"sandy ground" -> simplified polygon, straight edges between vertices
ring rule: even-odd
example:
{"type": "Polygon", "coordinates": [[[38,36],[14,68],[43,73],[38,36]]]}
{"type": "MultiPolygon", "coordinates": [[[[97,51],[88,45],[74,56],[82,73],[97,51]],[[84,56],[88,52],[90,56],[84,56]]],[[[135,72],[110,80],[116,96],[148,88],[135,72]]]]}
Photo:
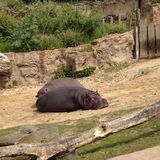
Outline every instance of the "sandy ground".
{"type": "Polygon", "coordinates": [[[160,145],[155,147],[154,147],[139,151],[124,155],[123,155],[109,159],[107,160],[160,160],[160,145]]]}
{"type": "Polygon", "coordinates": [[[35,108],[31,107],[36,101],[35,95],[42,85],[36,86],[31,86],[14,88],[10,89],[0,90],[0,128],[6,128],[15,126],[19,125],[30,124],[51,123],[56,122],[60,122],[68,120],[76,120],[81,118],[85,118],[95,116],[95,115],[101,117],[102,114],[107,114],[111,112],[127,109],[140,107],[154,103],[160,100],[160,59],[156,59],[152,60],[145,60],[138,62],[134,63],[128,67],[118,72],[113,74],[109,74],[102,71],[97,72],[96,74],[88,78],[80,79],[81,83],[86,87],[93,90],[98,90],[101,95],[107,99],[110,105],[110,107],[99,110],[91,110],[83,111],[81,110],[73,112],[67,113],[41,113],[37,112],[35,108]]]}

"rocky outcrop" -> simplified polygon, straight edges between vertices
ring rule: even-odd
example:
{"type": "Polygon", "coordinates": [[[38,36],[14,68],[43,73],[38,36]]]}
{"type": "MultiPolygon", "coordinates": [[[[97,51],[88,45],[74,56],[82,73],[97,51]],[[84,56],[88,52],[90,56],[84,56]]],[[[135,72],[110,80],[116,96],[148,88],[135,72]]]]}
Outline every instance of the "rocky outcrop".
{"type": "Polygon", "coordinates": [[[156,24],[160,24],[160,4],[155,4],[153,7],[153,22],[156,24]]]}
{"type": "Polygon", "coordinates": [[[135,10],[135,2],[137,1],[133,0],[106,0],[103,2],[103,7],[104,11],[106,14],[106,15],[111,14],[120,15],[118,14],[124,15],[128,12],[134,12],[135,10]]]}
{"type": "Polygon", "coordinates": [[[11,70],[12,72],[11,68],[11,64],[10,61],[8,57],[1,53],[0,54],[0,88],[7,87],[8,87],[8,86],[10,82],[11,70]]]}
{"type": "Polygon", "coordinates": [[[148,24],[149,23],[160,24],[160,4],[156,3],[158,4],[154,4],[152,5],[149,1],[145,0],[147,1],[143,1],[141,9],[141,20],[147,19],[148,24]]]}
{"type": "Polygon", "coordinates": [[[95,55],[97,60],[97,66],[100,68],[102,68],[110,66],[114,66],[115,64],[124,63],[131,61],[133,57],[133,52],[134,44],[133,31],[132,31],[121,34],[116,34],[104,37],[92,42],[94,50],[95,55]]]}
{"type": "MultiPolygon", "coordinates": [[[[82,70],[88,67],[95,67],[104,68],[120,63],[129,62],[132,58],[134,42],[133,37],[133,32],[128,32],[121,34],[116,34],[108,36],[98,39],[94,41],[90,44],[79,46],[75,48],[61,49],[52,50],[38,51],[29,52],[21,53],[14,53],[12,52],[4,54],[10,59],[10,63],[8,64],[8,68],[11,74],[9,79],[10,84],[14,86],[17,85],[25,85],[32,84],[32,85],[46,82],[51,79],[53,72],[59,68],[65,66],[71,70],[76,71],[82,70]]],[[[7,66],[2,68],[7,69],[7,66]]]]}

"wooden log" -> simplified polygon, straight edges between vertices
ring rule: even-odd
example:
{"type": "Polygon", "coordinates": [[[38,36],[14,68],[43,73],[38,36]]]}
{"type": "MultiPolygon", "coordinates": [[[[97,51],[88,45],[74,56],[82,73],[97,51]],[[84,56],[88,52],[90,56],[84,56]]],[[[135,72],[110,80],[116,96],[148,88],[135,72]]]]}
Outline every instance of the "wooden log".
{"type": "Polygon", "coordinates": [[[57,154],[75,150],[75,149],[85,145],[102,138],[119,131],[139,124],[149,120],[150,119],[160,114],[160,102],[157,102],[157,103],[144,107],[144,109],[135,112],[124,116],[115,120],[109,122],[105,122],[105,121],[95,128],[82,133],[82,134],[61,140],[57,142],[52,142],[44,144],[25,144],[2,147],[0,147],[0,158],[7,157],[5,156],[25,155],[32,155],[36,156],[40,160],[46,160],[51,157],[57,154]]]}

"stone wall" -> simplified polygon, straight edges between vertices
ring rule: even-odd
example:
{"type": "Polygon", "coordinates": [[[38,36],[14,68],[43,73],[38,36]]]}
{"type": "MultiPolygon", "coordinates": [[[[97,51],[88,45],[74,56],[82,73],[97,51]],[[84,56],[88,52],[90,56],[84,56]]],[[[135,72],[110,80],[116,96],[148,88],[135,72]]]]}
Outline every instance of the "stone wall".
{"type": "Polygon", "coordinates": [[[128,12],[134,12],[135,10],[136,3],[135,5],[136,0],[105,0],[104,3],[104,7],[103,5],[104,11],[106,14],[106,15],[111,14],[117,15],[121,14],[124,15],[128,12]]]}
{"type": "Polygon", "coordinates": [[[93,67],[104,68],[120,63],[128,62],[132,59],[134,43],[133,36],[133,32],[128,32],[121,34],[116,34],[108,36],[98,39],[94,41],[90,44],[79,46],[75,48],[61,49],[52,50],[38,51],[20,53],[16,53],[10,52],[5,54],[10,60],[10,65],[11,71],[8,80],[7,84],[14,85],[12,86],[19,85],[37,84],[46,82],[51,79],[52,73],[62,66],[66,66],[75,71],[81,70],[89,67],[93,67]]]}
{"type": "Polygon", "coordinates": [[[147,22],[150,23],[160,24],[160,4],[156,3],[158,4],[153,4],[153,5],[149,2],[144,2],[146,3],[142,3],[141,12],[141,20],[147,19],[147,22]]]}
{"type": "Polygon", "coordinates": [[[134,40],[133,35],[133,31],[131,31],[126,33],[120,34],[116,34],[104,37],[92,42],[95,54],[97,61],[97,65],[99,68],[103,68],[115,65],[116,64],[128,62],[132,60],[133,58],[134,40]]]}

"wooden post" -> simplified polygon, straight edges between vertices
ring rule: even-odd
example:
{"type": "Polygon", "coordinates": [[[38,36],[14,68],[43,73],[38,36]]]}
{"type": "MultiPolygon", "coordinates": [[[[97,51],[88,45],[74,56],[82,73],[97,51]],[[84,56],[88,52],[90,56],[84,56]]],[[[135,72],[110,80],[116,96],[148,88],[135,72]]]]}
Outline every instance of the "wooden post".
{"type": "Polygon", "coordinates": [[[156,32],[156,57],[160,57],[160,24],[156,24],[155,26],[156,32]]]}
{"type": "Polygon", "coordinates": [[[151,58],[155,57],[155,32],[154,25],[155,24],[152,23],[148,24],[148,44],[149,54],[149,58],[151,58]]]}
{"type": "Polygon", "coordinates": [[[121,24],[121,15],[119,13],[118,18],[118,24],[121,24]]]}
{"type": "Polygon", "coordinates": [[[139,7],[136,11],[136,20],[135,33],[135,41],[136,39],[135,45],[136,59],[139,59],[140,55],[140,47],[139,34],[140,18],[140,11],[139,7]]]}
{"type": "Polygon", "coordinates": [[[113,24],[113,18],[114,17],[110,16],[110,23],[113,24]]]}
{"type": "Polygon", "coordinates": [[[140,24],[139,33],[139,40],[140,50],[139,48],[140,55],[139,53],[140,58],[148,58],[148,38],[147,29],[148,31],[147,24],[147,19],[143,19],[145,20],[141,20],[140,24]]]}

